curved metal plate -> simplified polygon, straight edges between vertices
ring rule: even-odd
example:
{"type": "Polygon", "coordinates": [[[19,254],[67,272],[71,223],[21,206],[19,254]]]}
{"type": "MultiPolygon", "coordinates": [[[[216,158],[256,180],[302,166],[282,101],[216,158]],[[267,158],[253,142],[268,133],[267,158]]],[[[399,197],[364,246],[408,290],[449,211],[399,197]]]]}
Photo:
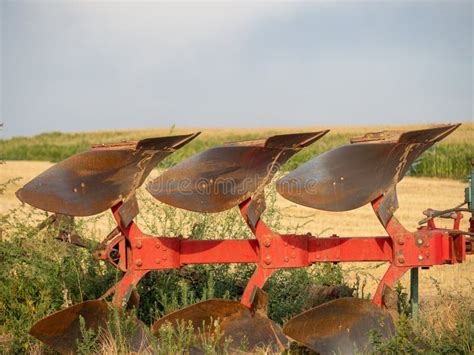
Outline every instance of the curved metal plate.
{"type": "Polygon", "coordinates": [[[284,334],[301,344],[321,354],[349,354],[370,352],[371,348],[369,338],[369,332],[373,330],[378,331],[383,339],[395,334],[395,328],[390,314],[374,304],[370,301],[356,298],[341,298],[321,305],[307,311],[295,317],[286,323],[283,328],[284,334]]]}
{"type": "MultiPolygon", "coordinates": [[[[80,317],[84,318],[86,329],[92,329],[97,334],[101,328],[107,332],[107,324],[109,317],[109,307],[105,301],[101,300],[93,300],[80,303],[52,314],[35,323],[30,330],[30,334],[55,350],[62,354],[70,354],[75,352],[78,342],[82,337],[80,326],[80,317]]],[[[142,350],[148,346],[149,342],[147,338],[144,324],[137,319],[135,321],[136,329],[129,339],[129,344],[132,350],[137,351],[142,350]]]]}
{"type": "Polygon", "coordinates": [[[187,159],[168,170],[147,186],[147,190],[157,199],[172,206],[198,212],[220,212],[231,208],[246,200],[258,190],[270,182],[274,174],[282,164],[303,147],[321,138],[328,131],[320,132],[277,136],[271,137],[264,141],[234,143],[224,146],[211,148],[187,159]]]}
{"type": "Polygon", "coordinates": [[[136,143],[117,144],[97,146],[90,150],[73,156],[53,166],[28,183],[15,194],[20,200],[33,206],[51,212],[75,216],[87,216],[97,214],[130,197],[134,192],[144,181],[153,168],[162,160],[178,148],[195,138],[197,134],[188,135],[153,138],[140,141],[136,143]]]}
{"type": "Polygon", "coordinates": [[[240,303],[231,300],[219,299],[212,299],[192,305],[169,314],[155,322],[152,327],[152,332],[155,336],[159,336],[159,330],[166,322],[170,322],[173,326],[184,320],[186,324],[190,321],[193,324],[194,330],[198,335],[199,330],[205,334],[211,333],[215,330],[214,323],[218,319],[220,329],[223,333],[224,338],[231,336],[232,340],[230,345],[231,349],[238,349],[244,341],[249,346],[249,350],[259,347],[269,347],[276,351],[282,350],[286,346],[288,341],[276,324],[260,312],[251,313],[249,309],[240,303]]]}
{"type": "Polygon", "coordinates": [[[398,183],[403,177],[415,159],[431,146],[454,131],[460,125],[448,125],[423,130],[411,131],[396,135],[393,141],[394,135],[383,132],[374,135],[381,137],[391,137],[387,140],[375,140],[372,133],[354,141],[359,142],[343,146],[329,151],[311,160],[288,174],[277,182],[277,191],[285,198],[298,204],[313,208],[332,211],[344,211],[353,209],[363,206],[386,192],[398,183]]]}

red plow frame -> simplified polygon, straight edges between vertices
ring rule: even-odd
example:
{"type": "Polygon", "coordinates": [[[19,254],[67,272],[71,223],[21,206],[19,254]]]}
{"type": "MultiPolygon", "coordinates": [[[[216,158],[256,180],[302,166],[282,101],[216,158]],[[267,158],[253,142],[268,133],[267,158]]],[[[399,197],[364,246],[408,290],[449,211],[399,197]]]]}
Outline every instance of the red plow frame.
{"type": "MultiPolygon", "coordinates": [[[[131,291],[148,272],[153,271],[180,268],[188,264],[255,263],[257,267],[242,296],[241,303],[248,307],[252,305],[252,297],[255,288],[262,288],[267,280],[276,270],[285,268],[306,267],[318,262],[388,262],[389,266],[378,286],[372,302],[383,307],[382,295],[385,286],[393,288],[397,281],[410,269],[438,265],[462,263],[466,258],[466,246],[470,243],[465,235],[455,232],[459,230],[460,213],[454,223],[454,229],[437,229],[433,223],[414,232],[407,231],[396,218],[392,217],[385,227],[388,236],[358,237],[340,237],[336,235],[324,238],[308,235],[280,234],[269,229],[260,218],[254,228],[249,225],[256,239],[235,240],[192,240],[175,237],[154,236],[143,233],[133,221],[126,228],[122,223],[118,214],[119,204],[111,209],[121,230],[106,246],[104,250],[98,252],[101,260],[107,260],[126,273],[115,287],[114,303],[121,304],[127,299],[131,291]],[[113,259],[114,250],[120,250],[119,264],[113,259]]],[[[243,218],[247,221],[246,209],[251,200],[249,199],[239,205],[243,218]]],[[[376,215],[383,196],[371,203],[376,215]]]]}

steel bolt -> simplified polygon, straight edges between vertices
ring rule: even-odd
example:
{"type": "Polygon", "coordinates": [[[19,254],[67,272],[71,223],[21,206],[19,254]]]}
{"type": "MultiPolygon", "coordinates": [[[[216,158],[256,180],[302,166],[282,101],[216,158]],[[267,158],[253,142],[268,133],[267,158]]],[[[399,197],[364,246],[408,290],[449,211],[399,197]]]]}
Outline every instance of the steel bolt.
{"type": "Polygon", "coordinates": [[[294,258],[292,259],[296,258],[296,254],[294,252],[291,254],[291,258],[294,258]]]}
{"type": "Polygon", "coordinates": [[[160,248],[160,244],[158,243],[157,242],[155,246],[158,250],[160,248]]]}
{"type": "Polygon", "coordinates": [[[264,241],[264,246],[266,247],[270,247],[271,243],[270,239],[266,238],[264,241]]]}
{"type": "Polygon", "coordinates": [[[162,263],[161,262],[161,261],[158,257],[156,260],[157,265],[158,264],[162,263]]]}
{"type": "Polygon", "coordinates": [[[398,258],[398,262],[401,264],[402,264],[406,261],[405,260],[403,256],[399,256],[398,258]]]}
{"type": "Polygon", "coordinates": [[[398,237],[398,243],[399,245],[403,245],[404,244],[404,240],[401,236],[399,239],[398,237]]]}
{"type": "Polygon", "coordinates": [[[135,264],[137,267],[141,267],[143,264],[143,262],[139,259],[138,258],[135,262],[135,264]]]}
{"type": "Polygon", "coordinates": [[[272,261],[270,256],[267,256],[264,261],[265,261],[265,264],[270,265],[272,261]]]}
{"type": "Polygon", "coordinates": [[[162,257],[163,261],[166,261],[168,259],[166,258],[168,257],[164,256],[162,257]]]}
{"type": "Polygon", "coordinates": [[[422,257],[424,256],[420,254],[418,257],[418,260],[421,261],[425,258],[422,257]]]}
{"type": "Polygon", "coordinates": [[[416,240],[416,244],[419,246],[423,245],[423,240],[420,238],[419,238],[416,240]]]}
{"type": "Polygon", "coordinates": [[[285,255],[284,260],[285,262],[289,262],[289,258],[286,256],[285,255]]]}
{"type": "Polygon", "coordinates": [[[142,247],[142,241],[141,240],[137,240],[136,244],[136,248],[139,249],[143,248],[142,247]]]}

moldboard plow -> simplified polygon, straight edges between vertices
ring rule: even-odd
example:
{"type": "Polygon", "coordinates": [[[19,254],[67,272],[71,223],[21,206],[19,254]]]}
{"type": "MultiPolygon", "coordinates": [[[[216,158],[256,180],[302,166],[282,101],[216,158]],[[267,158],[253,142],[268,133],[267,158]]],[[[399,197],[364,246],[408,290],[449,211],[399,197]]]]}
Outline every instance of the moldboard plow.
{"type": "MultiPolygon", "coordinates": [[[[425,219],[415,232],[407,231],[393,214],[398,208],[396,186],[416,159],[427,149],[454,131],[460,125],[445,125],[427,129],[403,132],[379,132],[352,139],[351,143],[329,151],[312,159],[276,182],[277,191],[285,198],[300,205],[328,211],[347,211],[371,203],[375,215],[388,235],[365,237],[315,237],[311,235],[280,234],[268,228],[260,217],[265,209],[264,189],[272,180],[279,167],[297,152],[322,138],[328,131],[273,136],[263,140],[233,143],[208,149],[189,158],[167,170],[146,186],[149,193],[161,202],[178,208],[204,213],[221,212],[237,206],[255,239],[195,240],[172,236],[156,236],[144,234],[133,220],[139,212],[135,192],[144,182],[149,173],[161,160],[195,138],[198,134],[147,139],[138,142],[93,146],[90,150],[73,156],[55,165],[31,181],[16,193],[20,200],[33,206],[56,214],[53,220],[92,215],[111,209],[117,226],[99,245],[94,257],[108,262],[123,272],[123,278],[99,299],[86,301],[52,314],[36,323],[30,331],[32,335],[61,353],[73,353],[81,336],[80,317],[84,319],[86,327],[96,330],[106,326],[109,306],[105,299],[113,294],[112,304],[120,309],[132,308],[138,304],[139,297],[135,287],[148,272],[185,267],[190,264],[253,263],[256,267],[244,290],[240,302],[226,299],[210,299],[173,312],[156,321],[152,326],[151,332],[159,338],[159,329],[165,323],[191,322],[196,329],[206,324],[205,331],[212,332],[216,319],[224,335],[232,337],[231,348],[237,348],[244,338],[251,348],[262,346],[278,351],[286,349],[291,339],[321,354],[342,353],[370,350],[369,332],[374,329],[385,338],[393,335],[395,330],[387,299],[393,296],[393,286],[407,272],[436,265],[461,263],[472,250],[474,222],[471,214],[469,231],[460,231],[461,212],[472,212],[472,186],[465,191],[468,208],[459,207],[444,211],[427,210],[425,219]],[[315,307],[289,320],[282,328],[267,317],[268,295],[261,289],[275,271],[288,268],[307,267],[315,263],[370,262],[387,262],[388,267],[372,299],[340,298],[315,307]],[[453,229],[436,228],[436,217],[454,218],[453,229]]],[[[147,346],[144,324],[136,320],[138,326],[131,342],[133,350],[139,351],[147,346]]]]}

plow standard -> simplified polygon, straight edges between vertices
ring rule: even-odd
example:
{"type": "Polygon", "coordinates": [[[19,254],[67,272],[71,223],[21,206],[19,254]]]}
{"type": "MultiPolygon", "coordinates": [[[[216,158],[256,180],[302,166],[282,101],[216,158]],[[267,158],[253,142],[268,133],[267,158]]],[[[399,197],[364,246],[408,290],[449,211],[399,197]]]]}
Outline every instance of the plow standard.
{"type": "MultiPolygon", "coordinates": [[[[108,262],[123,272],[123,278],[99,299],[86,301],[52,314],[36,323],[30,331],[32,335],[61,353],[73,353],[81,336],[80,317],[84,318],[86,327],[96,330],[106,327],[109,309],[106,298],[112,295],[112,305],[126,309],[137,306],[140,297],[134,288],[148,272],[185,267],[190,264],[251,263],[256,265],[255,272],[249,280],[240,300],[212,299],[189,306],[158,319],[152,326],[152,333],[159,337],[159,329],[165,322],[191,321],[196,330],[206,324],[205,331],[212,332],[214,321],[219,320],[224,335],[232,337],[231,348],[237,348],[244,339],[251,347],[264,346],[280,352],[293,340],[321,354],[342,353],[370,350],[369,331],[376,330],[385,338],[396,332],[391,314],[387,309],[394,285],[407,271],[416,280],[418,268],[426,268],[436,265],[461,263],[472,250],[474,230],[472,186],[466,190],[466,207],[461,206],[443,211],[427,210],[418,230],[412,232],[405,229],[393,214],[398,208],[396,186],[416,159],[427,149],[453,132],[460,125],[445,125],[422,130],[402,132],[379,132],[355,138],[348,144],[319,155],[277,181],[277,190],[284,198],[301,205],[317,209],[343,212],[371,203],[375,215],[388,235],[361,237],[315,237],[311,235],[281,234],[268,228],[260,217],[265,209],[265,186],[271,182],[279,167],[300,150],[322,138],[328,131],[273,136],[263,140],[232,143],[203,151],[170,168],[147,185],[147,190],[159,201],[178,208],[204,213],[221,212],[237,206],[255,239],[192,240],[175,236],[154,236],[143,233],[134,221],[139,212],[135,193],[155,166],[167,156],[194,139],[198,134],[147,139],[137,142],[93,146],[90,150],[73,156],[55,165],[31,181],[16,193],[20,200],[40,209],[54,213],[49,223],[73,216],[89,216],[111,209],[117,226],[100,244],[94,257],[108,262]],[[374,262],[387,262],[388,267],[372,299],[340,298],[313,308],[291,319],[281,328],[267,317],[268,297],[262,289],[269,277],[279,269],[303,267],[326,262],[374,262]],[[436,217],[453,218],[453,227],[449,229],[435,227],[436,217]],[[461,212],[471,213],[469,231],[460,231],[461,212]]],[[[136,351],[146,347],[144,325],[137,320],[139,330],[131,341],[136,351]]],[[[83,245],[80,236],[69,239],[76,245],[83,245]]],[[[415,282],[412,294],[417,295],[415,282]]],[[[66,240],[64,230],[60,239],[66,240]]]]}

